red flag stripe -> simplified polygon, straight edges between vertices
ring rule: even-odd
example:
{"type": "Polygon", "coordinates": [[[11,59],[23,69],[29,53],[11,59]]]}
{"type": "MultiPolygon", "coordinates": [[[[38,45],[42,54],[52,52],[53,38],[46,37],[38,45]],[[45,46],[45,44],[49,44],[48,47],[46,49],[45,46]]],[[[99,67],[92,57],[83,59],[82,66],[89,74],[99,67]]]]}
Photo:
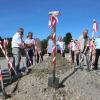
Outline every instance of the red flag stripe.
{"type": "Polygon", "coordinates": [[[0,79],[1,81],[3,77],[2,76],[2,72],[0,68],[0,79]]]}
{"type": "Polygon", "coordinates": [[[9,68],[12,68],[13,66],[10,60],[8,63],[9,68]]]}
{"type": "Polygon", "coordinates": [[[55,66],[56,62],[56,57],[54,57],[52,61],[52,62],[55,66]]]}
{"type": "Polygon", "coordinates": [[[56,33],[52,34],[52,40],[54,41],[56,37],[56,34],[54,34],[56,33]]]}
{"type": "Polygon", "coordinates": [[[55,53],[56,51],[56,47],[55,45],[52,49],[52,52],[55,53]]]}

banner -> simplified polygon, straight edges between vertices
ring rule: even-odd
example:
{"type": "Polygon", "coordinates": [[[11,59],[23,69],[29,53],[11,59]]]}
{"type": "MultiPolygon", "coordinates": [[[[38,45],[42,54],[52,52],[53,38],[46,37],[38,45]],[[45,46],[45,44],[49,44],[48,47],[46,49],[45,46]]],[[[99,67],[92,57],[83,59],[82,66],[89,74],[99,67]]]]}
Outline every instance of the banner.
{"type": "Polygon", "coordinates": [[[49,28],[53,28],[56,24],[58,22],[58,18],[56,16],[52,15],[50,16],[49,25],[48,24],[49,28]]]}

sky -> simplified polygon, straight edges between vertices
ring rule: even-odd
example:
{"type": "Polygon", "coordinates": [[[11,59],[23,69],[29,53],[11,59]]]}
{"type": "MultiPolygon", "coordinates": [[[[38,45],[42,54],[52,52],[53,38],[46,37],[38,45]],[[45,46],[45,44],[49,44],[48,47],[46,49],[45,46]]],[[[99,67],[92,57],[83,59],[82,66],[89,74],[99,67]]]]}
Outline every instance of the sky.
{"type": "MultiPolygon", "coordinates": [[[[27,35],[29,31],[33,32],[33,37],[44,39],[51,34],[51,29],[48,28],[48,24],[49,18],[48,12],[52,10],[57,10],[61,12],[61,15],[58,17],[59,21],[57,25],[57,30],[56,32],[57,36],[62,35],[63,38],[67,32],[71,32],[74,39],[76,39],[81,35],[83,30],[86,28],[89,30],[89,34],[87,35],[91,36],[92,28],[92,23],[93,19],[96,19],[97,22],[100,23],[100,0],[0,0],[0,36],[4,37],[3,38],[7,37],[11,37],[15,34],[16,30],[20,27],[23,27],[25,30],[24,35],[24,39],[27,35]]],[[[100,30],[95,35],[95,36],[99,35],[100,30]]]]}

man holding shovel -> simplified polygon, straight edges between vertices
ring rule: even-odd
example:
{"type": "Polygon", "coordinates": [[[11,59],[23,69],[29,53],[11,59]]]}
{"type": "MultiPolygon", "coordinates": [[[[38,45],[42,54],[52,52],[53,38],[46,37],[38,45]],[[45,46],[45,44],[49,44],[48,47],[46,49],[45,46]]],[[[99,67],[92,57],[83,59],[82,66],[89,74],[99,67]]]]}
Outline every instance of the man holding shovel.
{"type": "Polygon", "coordinates": [[[15,34],[14,35],[12,39],[12,46],[13,60],[13,65],[17,73],[20,73],[21,72],[19,66],[20,68],[20,64],[21,56],[23,51],[24,45],[23,37],[24,29],[23,28],[19,28],[15,34]]]}

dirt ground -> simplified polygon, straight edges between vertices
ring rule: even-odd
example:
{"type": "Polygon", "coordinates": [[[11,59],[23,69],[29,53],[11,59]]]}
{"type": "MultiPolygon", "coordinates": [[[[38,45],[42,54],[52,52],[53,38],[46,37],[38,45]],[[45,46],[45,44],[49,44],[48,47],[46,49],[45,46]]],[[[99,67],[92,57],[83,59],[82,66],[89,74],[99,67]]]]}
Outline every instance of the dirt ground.
{"type": "MultiPolygon", "coordinates": [[[[63,58],[58,58],[56,69],[56,77],[60,78],[59,79],[59,88],[57,89],[53,88],[48,86],[48,77],[51,77],[52,73],[52,66],[49,59],[46,56],[46,58],[42,63],[35,65],[32,66],[32,70],[29,75],[27,75],[21,78],[17,81],[13,83],[7,87],[6,88],[6,92],[10,93],[12,97],[7,100],[100,100],[100,71],[93,71],[89,72],[86,70],[80,71],[82,70],[78,69],[75,70],[73,65],[70,64],[69,61],[63,58]],[[15,88],[17,89],[13,90],[15,86],[17,87],[15,88]]],[[[0,100],[2,100],[1,98],[0,100]]]]}

